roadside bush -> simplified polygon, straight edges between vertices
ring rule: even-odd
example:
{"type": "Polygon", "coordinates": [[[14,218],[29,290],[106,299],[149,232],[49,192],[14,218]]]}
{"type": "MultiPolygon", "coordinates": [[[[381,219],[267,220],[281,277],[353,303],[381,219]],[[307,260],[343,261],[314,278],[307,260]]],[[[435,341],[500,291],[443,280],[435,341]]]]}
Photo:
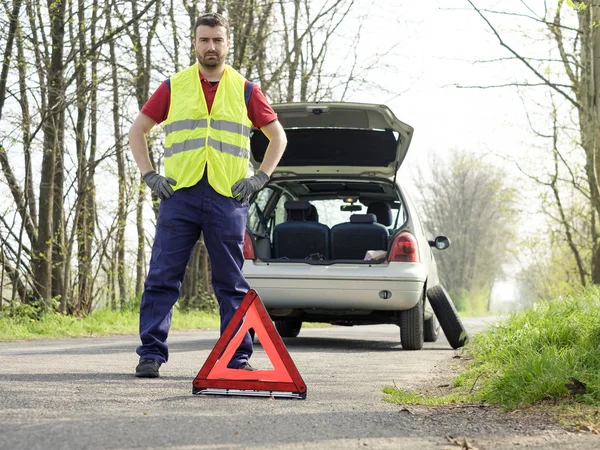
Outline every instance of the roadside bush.
{"type": "Polygon", "coordinates": [[[459,289],[455,291],[449,292],[450,296],[452,299],[458,312],[468,316],[473,316],[485,314],[488,312],[488,304],[490,293],[489,288],[474,287],[469,291],[463,289],[459,289]]]}
{"type": "Polygon", "coordinates": [[[32,320],[40,320],[43,316],[56,310],[58,306],[58,301],[51,300],[48,305],[39,301],[35,300],[26,304],[25,303],[17,302],[11,304],[0,308],[0,319],[4,318],[19,322],[28,322],[32,320]]]}
{"type": "Polygon", "coordinates": [[[536,304],[531,309],[513,314],[489,330],[474,336],[466,349],[473,357],[472,365],[457,378],[457,385],[473,389],[476,399],[512,409],[547,399],[571,396],[577,401],[600,406],[600,287],[592,286],[575,295],[560,297],[555,300],[536,304]]]}

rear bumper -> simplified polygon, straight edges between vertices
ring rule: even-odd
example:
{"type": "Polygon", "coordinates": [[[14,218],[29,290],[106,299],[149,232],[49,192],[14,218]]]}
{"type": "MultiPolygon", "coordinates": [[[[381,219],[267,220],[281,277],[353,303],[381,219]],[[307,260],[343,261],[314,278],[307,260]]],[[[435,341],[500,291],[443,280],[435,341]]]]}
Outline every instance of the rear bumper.
{"type": "Polygon", "coordinates": [[[400,263],[369,265],[361,264],[348,264],[314,265],[302,263],[269,263],[246,261],[243,270],[245,276],[251,287],[256,290],[267,308],[317,309],[346,310],[350,309],[367,311],[380,310],[396,311],[410,309],[417,304],[422,294],[426,277],[426,271],[423,265],[418,263],[400,263]]]}

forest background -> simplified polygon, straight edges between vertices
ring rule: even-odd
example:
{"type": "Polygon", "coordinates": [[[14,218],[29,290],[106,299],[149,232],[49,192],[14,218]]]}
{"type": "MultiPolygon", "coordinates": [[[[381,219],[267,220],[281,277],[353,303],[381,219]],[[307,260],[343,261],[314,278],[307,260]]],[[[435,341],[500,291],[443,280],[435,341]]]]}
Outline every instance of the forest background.
{"type": "MultiPolygon", "coordinates": [[[[443,280],[461,310],[480,313],[502,303],[504,308],[518,308],[600,282],[600,250],[596,228],[600,202],[597,178],[600,95],[600,7],[585,1],[496,1],[492,8],[486,2],[464,1],[412,2],[372,0],[250,0],[246,1],[150,0],[54,0],[43,2],[2,0],[0,47],[3,62],[0,77],[0,307],[3,312],[25,306],[29,315],[49,311],[83,317],[101,304],[115,310],[136,306],[143,286],[158,203],[145,188],[128,149],[127,133],[130,123],[158,84],[175,72],[195,62],[191,40],[193,25],[200,12],[214,10],[227,15],[231,23],[230,63],[245,76],[259,84],[271,102],[308,101],[356,101],[388,104],[400,119],[415,127],[415,137],[399,175],[418,201],[430,233],[450,235],[453,247],[437,254],[443,280]]],[[[207,256],[200,241],[181,291],[180,308],[214,309],[207,256]]],[[[156,168],[162,165],[162,131],[158,128],[150,137],[151,156],[156,168]]]]}

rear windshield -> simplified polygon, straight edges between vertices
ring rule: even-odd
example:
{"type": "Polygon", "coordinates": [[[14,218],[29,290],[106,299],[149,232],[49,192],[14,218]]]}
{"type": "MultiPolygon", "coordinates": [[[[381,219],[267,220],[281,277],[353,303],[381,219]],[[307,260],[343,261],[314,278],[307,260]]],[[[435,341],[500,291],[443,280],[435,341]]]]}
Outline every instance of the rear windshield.
{"type": "MultiPolygon", "coordinates": [[[[367,206],[363,205],[360,201],[350,204],[346,203],[341,199],[334,199],[332,200],[314,200],[309,202],[317,209],[319,222],[332,227],[337,224],[342,223],[349,222],[352,214],[367,214],[367,206]],[[341,208],[352,206],[352,211],[345,211],[341,208]]],[[[398,225],[402,225],[405,221],[405,217],[404,208],[400,208],[400,216],[398,219],[398,225]]],[[[387,228],[392,229],[398,213],[398,209],[393,209],[393,224],[387,228]]]]}

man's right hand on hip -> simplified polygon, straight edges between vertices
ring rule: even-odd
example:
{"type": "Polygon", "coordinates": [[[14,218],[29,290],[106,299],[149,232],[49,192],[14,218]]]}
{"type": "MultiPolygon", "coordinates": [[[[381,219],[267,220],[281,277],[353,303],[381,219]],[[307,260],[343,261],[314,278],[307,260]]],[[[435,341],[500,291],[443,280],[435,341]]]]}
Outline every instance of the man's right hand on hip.
{"type": "Polygon", "coordinates": [[[169,199],[174,193],[171,185],[175,186],[177,184],[175,180],[162,176],[155,171],[153,169],[142,176],[145,182],[157,195],[161,200],[169,199]]]}

